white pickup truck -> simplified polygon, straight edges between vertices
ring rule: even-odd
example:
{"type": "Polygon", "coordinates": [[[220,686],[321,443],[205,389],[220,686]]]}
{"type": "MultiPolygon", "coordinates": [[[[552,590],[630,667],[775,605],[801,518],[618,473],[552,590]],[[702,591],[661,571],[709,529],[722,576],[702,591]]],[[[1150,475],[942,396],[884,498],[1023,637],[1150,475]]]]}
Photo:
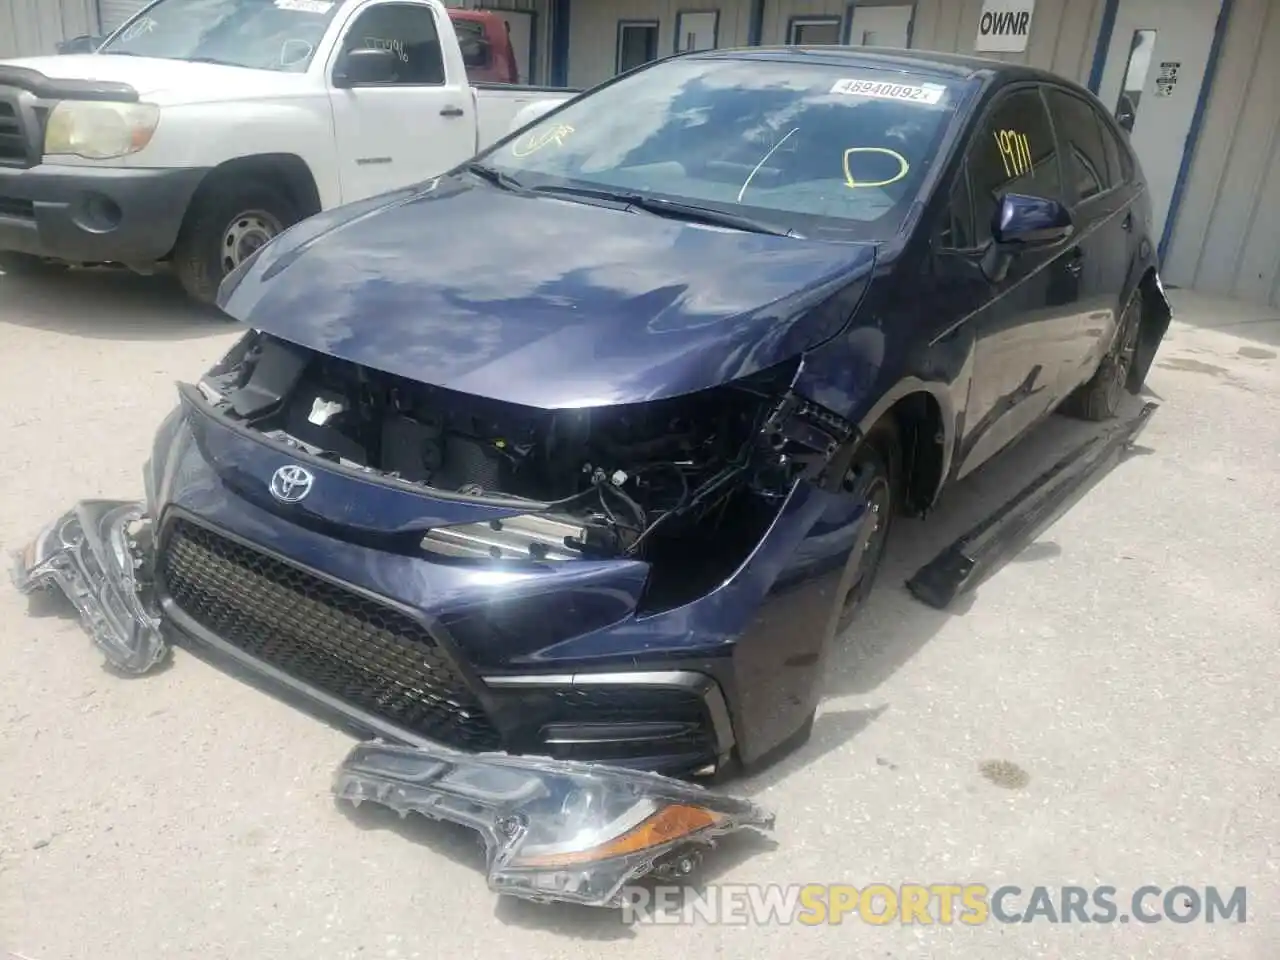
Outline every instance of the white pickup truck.
{"type": "Polygon", "coordinates": [[[0,61],[0,272],[27,272],[65,263],[121,263],[145,273],[168,260],[190,295],[212,301],[222,278],[248,255],[282,230],[313,213],[437,176],[575,94],[570,90],[469,82],[468,71],[510,59],[491,34],[469,28],[461,45],[451,15],[467,16],[473,29],[477,12],[452,11],[434,0],[157,0],[119,28],[94,53],[0,61]]]}

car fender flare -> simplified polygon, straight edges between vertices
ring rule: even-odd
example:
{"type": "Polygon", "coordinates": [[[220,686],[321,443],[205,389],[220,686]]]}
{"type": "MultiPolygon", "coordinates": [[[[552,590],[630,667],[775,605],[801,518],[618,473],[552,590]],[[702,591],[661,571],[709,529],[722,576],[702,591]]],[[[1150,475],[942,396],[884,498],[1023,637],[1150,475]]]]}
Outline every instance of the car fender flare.
{"type": "Polygon", "coordinates": [[[937,403],[940,412],[941,440],[939,480],[930,501],[935,501],[951,471],[953,454],[955,447],[956,425],[955,405],[948,385],[934,381],[927,381],[911,375],[900,380],[882,394],[859,420],[857,426],[857,437],[863,437],[902,400],[914,394],[926,394],[937,403]]]}

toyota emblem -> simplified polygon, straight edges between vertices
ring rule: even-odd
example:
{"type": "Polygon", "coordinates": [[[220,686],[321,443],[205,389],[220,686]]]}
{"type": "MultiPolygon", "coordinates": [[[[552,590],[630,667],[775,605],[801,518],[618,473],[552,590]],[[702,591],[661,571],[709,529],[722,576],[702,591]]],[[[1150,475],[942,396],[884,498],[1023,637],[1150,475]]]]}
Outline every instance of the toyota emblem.
{"type": "Polygon", "coordinates": [[[271,494],[278,500],[291,503],[301,501],[310,493],[314,480],[314,476],[311,471],[297,464],[287,464],[277,469],[272,476],[269,485],[271,494]]]}

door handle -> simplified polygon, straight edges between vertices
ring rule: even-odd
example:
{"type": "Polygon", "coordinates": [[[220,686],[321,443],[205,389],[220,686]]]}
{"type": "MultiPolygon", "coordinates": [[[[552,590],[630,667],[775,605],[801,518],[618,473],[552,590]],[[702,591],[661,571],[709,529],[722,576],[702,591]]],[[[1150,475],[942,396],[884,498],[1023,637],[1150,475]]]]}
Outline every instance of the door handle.
{"type": "Polygon", "coordinates": [[[1068,272],[1075,276],[1079,276],[1083,269],[1084,250],[1079,247],[1074,247],[1068,254],[1065,267],[1068,272]]]}
{"type": "Polygon", "coordinates": [[[1121,225],[1125,231],[1132,231],[1134,224],[1134,219],[1132,211],[1127,211],[1121,225]]]}
{"type": "Polygon", "coordinates": [[[455,106],[449,106],[440,110],[440,115],[444,117],[453,118],[464,116],[464,111],[462,108],[455,106]]]}

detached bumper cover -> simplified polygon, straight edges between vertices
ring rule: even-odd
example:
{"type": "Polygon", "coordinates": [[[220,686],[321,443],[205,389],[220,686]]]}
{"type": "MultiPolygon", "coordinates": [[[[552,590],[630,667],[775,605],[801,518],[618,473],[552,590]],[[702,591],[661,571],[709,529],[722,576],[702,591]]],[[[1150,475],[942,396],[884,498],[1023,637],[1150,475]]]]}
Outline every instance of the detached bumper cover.
{"type": "MultiPolygon", "coordinates": [[[[406,815],[411,812],[472,828],[482,836],[487,852],[489,886],[494,892],[537,901],[565,901],[601,907],[619,906],[624,885],[652,873],[676,879],[691,872],[705,849],[724,834],[744,828],[771,829],[775,818],[753,804],[659,775],[605,765],[490,753],[470,754],[431,744],[404,746],[373,742],[356,745],[338,771],[332,787],[336,797],[357,804],[369,800],[406,815]]],[[[75,604],[90,635],[111,665],[128,674],[144,674],[161,662],[169,651],[151,595],[149,529],[143,504],[120,501],[83,501],[54,522],[13,558],[12,579],[23,594],[58,588],[75,604]]]]}
{"type": "Polygon", "coordinates": [[[467,755],[451,751],[371,743],[357,745],[337,772],[334,795],[357,805],[368,799],[404,815],[412,812],[479,831],[487,851],[488,884],[494,892],[537,901],[566,901],[592,906],[620,906],[623,886],[648,874],[679,878],[693,871],[702,849],[724,834],[744,828],[772,829],[774,817],[746,800],[718,794],[662,776],[601,765],[493,754],[467,755]]]}
{"type": "Polygon", "coordinates": [[[163,660],[169,648],[161,633],[160,618],[143,596],[146,554],[132,538],[132,528],[144,519],[144,507],[137,503],[117,501],[83,501],[50,525],[13,558],[12,580],[24,595],[43,589],[59,588],[78,609],[84,626],[112,666],[127,674],[144,674],[163,660]]]}

